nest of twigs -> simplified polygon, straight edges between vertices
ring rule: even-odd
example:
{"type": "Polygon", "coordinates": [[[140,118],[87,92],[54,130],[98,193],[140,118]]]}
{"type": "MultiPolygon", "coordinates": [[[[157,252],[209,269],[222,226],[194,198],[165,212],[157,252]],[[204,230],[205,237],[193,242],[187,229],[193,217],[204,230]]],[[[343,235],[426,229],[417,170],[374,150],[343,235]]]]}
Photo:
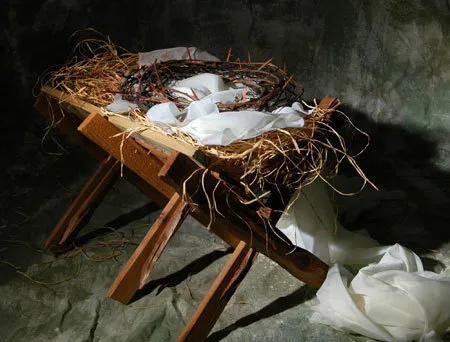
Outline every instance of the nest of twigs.
{"type": "Polygon", "coordinates": [[[137,72],[125,74],[121,82],[121,93],[125,99],[136,103],[141,109],[146,111],[155,104],[171,101],[175,103],[179,109],[184,109],[193,101],[199,100],[195,93],[191,95],[175,90],[170,86],[173,82],[204,73],[217,74],[228,84],[237,84],[246,89],[247,96],[232,103],[217,103],[220,112],[250,109],[261,111],[271,111],[279,107],[290,105],[299,100],[304,89],[293,81],[293,75],[289,76],[286,71],[272,64],[270,60],[264,63],[232,61],[206,61],[187,59],[189,60],[170,60],[143,66],[137,72]]]}
{"type": "MultiPolygon", "coordinates": [[[[175,128],[169,133],[159,127],[145,118],[145,110],[158,103],[172,101],[182,110],[192,101],[197,100],[195,95],[191,98],[177,96],[170,86],[171,82],[202,73],[211,73],[219,75],[228,83],[238,83],[247,87],[253,96],[236,99],[235,103],[217,104],[221,111],[252,109],[263,111],[268,111],[300,101],[303,90],[285,70],[274,65],[271,60],[263,63],[230,61],[230,53],[225,61],[216,62],[196,60],[169,61],[138,67],[138,54],[120,53],[113,44],[96,41],[85,41],[77,47],[87,53],[79,54],[51,75],[47,86],[58,88],[74,97],[104,108],[113,101],[116,94],[121,94],[124,98],[137,104],[139,108],[126,113],[112,114],[126,116],[138,123],[142,129],[154,129],[194,146],[210,158],[210,167],[215,170],[220,170],[233,180],[242,184],[253,194],[263,193],[267,188],[281,188],[290,192],[299,189],[302,185],[319,177],[327,181],[328,177],[336,174],[340,165],[344,161],[349,162],[364,180],[364,184],[368,181],[347,150],[346,142],[334,128],[330,121],[330,111],[319,108],[315,102],[311,107],[315,111],[305,119],[305,127],[280,129],[264,133],[252,139],[236,141],[227,146],[203,146],[186,134],[175,128]]],[[[357,129],[343,113],[339,112],[353,130],[367,136],[364,132],[357,129]]]]}

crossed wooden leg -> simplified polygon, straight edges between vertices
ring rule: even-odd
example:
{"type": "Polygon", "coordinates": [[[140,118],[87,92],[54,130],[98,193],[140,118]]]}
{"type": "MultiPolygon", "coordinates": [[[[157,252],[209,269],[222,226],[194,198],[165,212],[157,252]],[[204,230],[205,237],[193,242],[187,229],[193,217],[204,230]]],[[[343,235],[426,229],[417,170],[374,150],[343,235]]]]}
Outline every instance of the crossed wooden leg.
{"type": "Polygon", "coordinates": [[[135,251],[110,288],[107,293],[108,296],[125,304],[129,302],[138,289],[142,289],[151,271],[167,245],[170,239],[181,225],[188,213],[189,206],[178,194],[174,194],[170,200],[135,251]]]}
{"type": "Polygon", "coordinates": [[[120,163],[109,155],[100,164],[98,168],[93,174],[78,195],[67,211],[51,233],[46,242],[46,247],[56,252],[60,250],[66,249],[80,228],[80,224],[84,218],[94,211],[97,206],[99,205],[119,173],[120,163]]]}
{"type": "Polygon", "coordinates": [[[209,290],[192,316],[183,330],[177,341],[204,341],[220,316],[228,302],[231,298],[238,286],[249,270],[258,253],[249,247],[245,242],[241,241],[234,251],[232,255],[217,277],[209,290]]]}

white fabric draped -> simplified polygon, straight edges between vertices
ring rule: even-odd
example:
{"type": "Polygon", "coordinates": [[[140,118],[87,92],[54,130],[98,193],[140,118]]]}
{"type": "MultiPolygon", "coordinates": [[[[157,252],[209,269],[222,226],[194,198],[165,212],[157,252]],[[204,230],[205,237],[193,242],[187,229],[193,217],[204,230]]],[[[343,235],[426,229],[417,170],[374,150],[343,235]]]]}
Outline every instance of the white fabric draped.
{"type": "Polygon", "coordinates": [[[324,283],[317,293],[319,304],[313,308],[312,322],[327,324],[339,329],[361,334],[381,341],[410,341],[414,340],[437,341],[450,325],[450,278],[431,272],[424,271],[420,258],[410,250],[398,244],[388,247],[376,247],[376,242],[367,237],[347,231],[336,222],[332,204],[323,183],[317,181],[303,189],[298,199],[293,203],[286,215],[282,216],[277,226],[293,243],[312,252],[331,266],[324,283]],[[357,265],[361,267],[355,276],[342,265],[357,265]]]}

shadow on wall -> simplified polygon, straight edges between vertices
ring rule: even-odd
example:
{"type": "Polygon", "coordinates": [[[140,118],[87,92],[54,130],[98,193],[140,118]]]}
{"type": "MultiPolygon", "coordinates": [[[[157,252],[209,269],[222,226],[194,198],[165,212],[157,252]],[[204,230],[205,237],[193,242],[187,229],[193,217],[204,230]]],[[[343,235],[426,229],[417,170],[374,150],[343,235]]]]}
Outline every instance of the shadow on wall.
{"type": "MultiPolygon", "coordinates": [[[[399,243],[421,253],[437,249],[444,243],[450,241],[450,231],[448,227],[450,220],[450,174],[437,168],[434,163],[437,158],[437,144],[430,138],[431,134],[427,130],[427,135],[406,130],[400,126],[376,123],[368,119],[367,115],[343,106],[342,111],[349,115],[358,127],[369,133],[371,139],[369,147],[356,161],[380,191],[376,191],[367,187],[360,195],[337,199],[341,222],[350,230],[366,228],[371,236],[383,244],[399,243]]],[[[352,144],[356,147],[360,147],[362,142],[353,138],[352,144]]],[[[344,177],[344,181],[338,184],[345,187],[350,183],[348,178],[344,177]]],[[[344,170],[343,174],[349,176],[348,170],[344,170]]]]}

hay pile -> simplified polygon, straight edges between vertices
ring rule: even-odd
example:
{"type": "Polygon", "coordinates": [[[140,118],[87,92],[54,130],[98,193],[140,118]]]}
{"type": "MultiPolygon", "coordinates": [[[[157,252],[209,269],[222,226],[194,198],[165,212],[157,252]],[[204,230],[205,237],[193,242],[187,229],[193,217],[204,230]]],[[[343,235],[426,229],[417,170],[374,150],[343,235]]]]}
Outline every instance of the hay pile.
{"type": "MultiPolygon", "coordinates": [[[[257,98],[239,100],[232,104],[218,104],[221,111],[245,109],[268,110],[291,104],[301,99],[303,89],[282,69],[272,64],[270,60],[263,63],[230,61],[230,52],[226,61],[214,62],[191,60],[163,62],[138,68],[138,55],[120,51],[110,42],[91,40],[80,43],[77,47],[78,54],[65,65],[51,75],[46,85],[63,91],[73,97],[104,108],[114,100],[114,95],[119,94],[138,105],[138,109],[121,114],[140,124],[143,129],[152,129],[169,134],[145,118],[145,111],[154,104],[169,101],[175,102],[181,110],[190,103],[185,98],[175,97],[168,87],[168,82],[185,78],[204,72],[214,73],[223,77],[226,81],[243,83],[258,94],[257,98]]],[[[210,168],[224,172],[229,179],[242,184],[253,194],[259,194],[276,189],[291,193],[319,177],[328,182],[328,178],[336,174],[343,160],[349,162],[363,179],[364,183],[369,182],[354,160],[354,156],[348,154],[345,140],[333,127],[330,113],[337,113],[333,108],[326,110],[319,108],[315,102],[313,113],[305,119],[305,126],[301,128],[290,128],[267,132],[255,138],[237,141],[227,146],[206,146],[198,144],[193,138],[176,129],[171,134],[174,138],[194,146],[210,158],[210,168]]],[[[339,112],[350,124],[354,131],[367,136],[353,125],[343,113],[339,112]]]]}
{"type": "Polygon", "coordinates": [[[62,65],[59,69],[43,77],[46,86],[60,90],[75,98],[79,99],[100,107],[104,107],[113,102],[115,93],[119,91],[120,82],[124,74],[138,70],[138,55],[119,50],[110,42],[105,42],[101,40],[86,40],[81,42],[75,47],[73,55],[69,59],[66,64],[62,65]]]}

